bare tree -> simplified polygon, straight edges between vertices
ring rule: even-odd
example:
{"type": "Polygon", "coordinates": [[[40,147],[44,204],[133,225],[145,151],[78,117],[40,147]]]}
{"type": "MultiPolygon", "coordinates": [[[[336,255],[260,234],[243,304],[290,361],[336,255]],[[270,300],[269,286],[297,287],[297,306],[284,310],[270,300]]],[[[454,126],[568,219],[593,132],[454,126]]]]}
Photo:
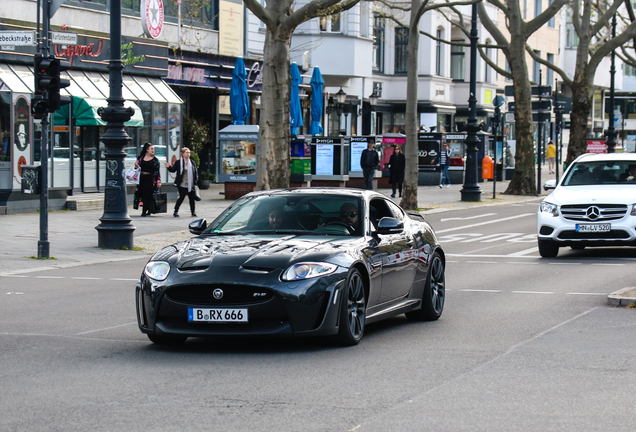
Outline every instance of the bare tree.
{"type": "Polygon", "coordinates": [[[297,26],[316,17],[336,14],[349,9],[356,5],[361,0],[314,0],[293,11],[293,0],[267,0],[265,7],[256,0],[244,0],[245,5],[266,25],[266,36],[264,45],[263,72],[261,103],[261,115],[259,127],[259,145],[257,163],[257,177],[256,190],[264,190],[274,188],[288,187],[290,180],[290,111],[289,107],[291,79],[290,74],[290,48],[292,35],[297,26]]]}
{"type": "Polygon", "coordinates": [[[490,18],[483,3],[479,4],[479,17],[482,24],[493,37],[508,60],[514,84],[516,148],[515,159],[515,173],[504,194],[525,195],[537,195],[537,190],[534,170],[535,150],[534,152],[531,95],[531,81],[528,75],[528,68],[525,55],[528,38],[545,24],[566,4],[568,0],[555,0],[540,14],[529,21],[525,21],[520,7],[519,0],[507,0],[505,4],[497,0],[486,0],[491,4],[495,6],[503,12],[506,18],[506,27],[510,36],[504,35],[490,18]]]}

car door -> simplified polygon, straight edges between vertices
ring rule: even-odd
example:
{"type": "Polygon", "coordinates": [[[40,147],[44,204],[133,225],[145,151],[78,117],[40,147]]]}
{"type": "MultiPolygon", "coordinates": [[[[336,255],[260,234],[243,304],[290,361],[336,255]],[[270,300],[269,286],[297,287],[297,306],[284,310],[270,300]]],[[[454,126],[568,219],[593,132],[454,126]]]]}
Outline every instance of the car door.
{"type": "MultiPolygon", "coordinates": [[[[379,301],[379,303],[386,303],[404,297],[409,291],[414,275],[414,271],[409,271],[413,264],[408,255],[409,250],[414,246],[408,243],[408,239],[404,232],[399,234],[381,235],[377,235],[379,242],[378,248],[382,257],[382,286],[379,301]]],[[[372,219],[377,223],[382,217],[396,217],[404,222],[404,216],[402,212],[395,211],[390,207],[394,204],[387,199],[381,198],[374,198],[370,204],[370,208],[372,219]]],[[[400,209],[395,206],[398,211],[400,209]]]]}

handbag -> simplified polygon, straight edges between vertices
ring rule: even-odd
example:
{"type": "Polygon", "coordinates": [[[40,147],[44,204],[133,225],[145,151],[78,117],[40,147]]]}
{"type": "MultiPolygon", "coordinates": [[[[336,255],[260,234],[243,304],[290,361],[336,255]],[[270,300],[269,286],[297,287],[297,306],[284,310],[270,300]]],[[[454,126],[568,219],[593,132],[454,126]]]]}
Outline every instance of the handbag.
{"type": "Polygon", "coordinates": [[[126,179],[129,183],[138,184],[139,184],[139,180],[141,168],[138,166],[136,169],[133,165],[126,170],[126,174],[125,175],[126,179]]]}
{"type": "Polygon", "coordinates": [[[154,204],[154,209],[153,213],[167,213],[167,193],[160,192],[157,192],[153,193],[154,204]]]}
{"type": "Polygon", "coordinates": [[[200,190],[198,186],[199,185],[195,185],[193,189],[194,191],[194,197],[195,201],[201,201],[200,190]]]}

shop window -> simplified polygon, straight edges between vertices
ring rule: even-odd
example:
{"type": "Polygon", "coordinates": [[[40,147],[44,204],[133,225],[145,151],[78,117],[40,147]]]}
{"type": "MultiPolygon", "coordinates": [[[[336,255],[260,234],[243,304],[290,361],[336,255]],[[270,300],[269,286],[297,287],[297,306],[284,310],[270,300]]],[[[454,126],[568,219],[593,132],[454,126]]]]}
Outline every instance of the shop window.
{"type": "Polygon", "coordinates": [[[144,126],[140,130],[140,144],[142,145],[147,142],[151,142],[152,140],[151,136],[152,126],[152,102],[146,101],[140,101],[139,106],[142,112],[144,122],[144,126]]]}
{"type": "Polygon", "coordinates": [[[409,29],[403,28],[395,28],[395,73],[407,73],[407,49],[409,33],[409,29]]]}

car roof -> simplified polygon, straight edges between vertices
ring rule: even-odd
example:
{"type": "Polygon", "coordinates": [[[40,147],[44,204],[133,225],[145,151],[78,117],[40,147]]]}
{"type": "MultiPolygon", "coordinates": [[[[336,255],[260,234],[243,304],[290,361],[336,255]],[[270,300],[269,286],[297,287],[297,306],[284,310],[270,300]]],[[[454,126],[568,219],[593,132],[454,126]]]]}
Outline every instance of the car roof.
{"type": "Polygon", "coordinates": [[[600,154],[586,153],[576,158],[575,162],[596,162],[619,161],[636,161],[636,153],[604,153],[600,154]]]}
{"type": "Polygon", "coordinates": [[[296,187],[298,188],[279,189],[275,189],[252,192],[248,194],[249,196],[272,195],[280,196],[285,195],[299,194],[300,193],[304,194],[327,195],[336,195],[369,198],[376,196],[386,198],[385,196],[374,191],[361,189],[351,188],[327,187],[296,187]]]}

